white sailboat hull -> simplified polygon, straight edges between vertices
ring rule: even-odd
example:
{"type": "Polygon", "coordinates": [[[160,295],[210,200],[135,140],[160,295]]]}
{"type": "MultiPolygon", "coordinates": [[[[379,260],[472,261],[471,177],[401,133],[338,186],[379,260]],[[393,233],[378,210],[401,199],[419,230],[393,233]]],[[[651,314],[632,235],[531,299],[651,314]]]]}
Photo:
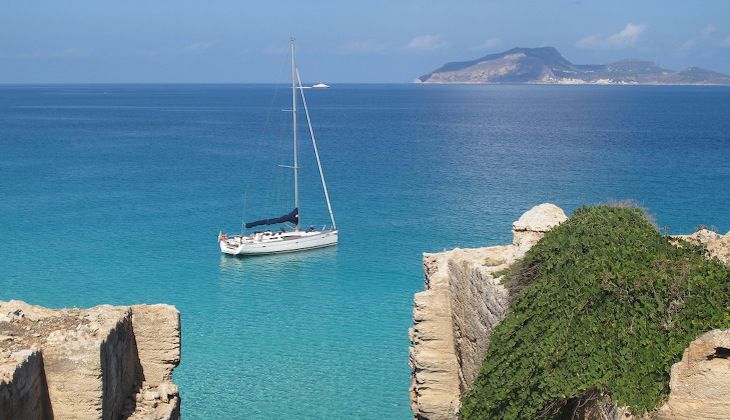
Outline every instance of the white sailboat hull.
{"type": "Polygon", "coordinates": [[[220,249],[224,253],[231,255],[263,255],[294,252],[326,247],[338,244],[338,230],[326,230],[324,231],[306,231],[275,233],[268,232],[261,234],[261,233],[250,236],[236,236],[219,240],[220,249]]]}

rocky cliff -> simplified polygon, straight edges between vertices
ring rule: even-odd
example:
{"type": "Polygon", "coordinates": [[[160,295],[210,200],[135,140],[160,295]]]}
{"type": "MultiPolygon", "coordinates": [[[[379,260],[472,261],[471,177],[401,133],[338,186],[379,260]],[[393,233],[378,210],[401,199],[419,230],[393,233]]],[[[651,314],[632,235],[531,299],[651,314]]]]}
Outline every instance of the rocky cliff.
{"type": "Polygon", "coordinates": [[[656,418],[670,420],[711,419],[730,419],[730,359],[730,330],[713,330],[702,335],[692,342],[685,351],[681,361],[672,366],[670,384],[671,392],[667,401],[656,413],[656,418]]]}
{"type": "Polygon", "coordinates": [[[730,232],[723,236],[716,232],[706,229],[701,229],[694,233],[689,235],[674,235],[673,238],[685,240],[696,245],[701,245],[706,248],[708,256],[716,258],[726,265],[730,265],[730,232]]]}
{"type": "Polygon", "coordinates": [[[411,404],[416,419],[454,419],[458,411],[461,394],[470,387],[480,370],[483,354],[489,342],[489,337],[494,326],[503,320],[508,306],[509,291],[500,283],[498,273],[506,268],[519,258],[551,228],[566,219],[564,212],[553,204],[541,204],[522,215],[513,225],[513,243],[509,245],[472,249],[458,249],[436,254],[424,254],[425,290],[416,294],[414,300],[414,324],[409,333],[412,345],[410,349],[410,362],[412,369],[411,404]]]}
{"type": "Polygon", "coordinates": [[[415,79],[417,83],[470,83],[489,84],[512,83],[567,84],[717,84],[725,85],[730,84],[730,76],[697,67],[692,67],[678,72],[664,68],[650,61],[632,60],[624,60],[609,64],[585,65],[574,64],[567,60],[554,47],[540,47],[538,48],[515,48],[501,53],[488,55],[474,60],[448,63],[432,72],[415,79]]]}
{"type": "Polygon", "coordinates": [[[129,307],[99,306],[88,309],[65,309],[53,310],[16,301],[0,302],[0,418],[6,419],[178,419],[180,411],[180,400],[176,385],[172,383],[172,371],[180,362],[180,313],[170,305],[137,305],[129,307]]]}
{"type": "MultiPolygon", "coordinates": [[[[411,342],[410,359],[412,370],[411,401],[414,417],[418,419],[453,419],[457,417],[461,395],[471,387],[481,367],[484,352],[488,345],[492,331],[505,318],[509,305],[510,291],[501,282],[504,270],[526,253],[546,232],[567,219],[562,210],[552,204],[542,204],[525,213],[513,225],[513,243],[509,245],[474,249],[457,249],[436,254],[424,254],[425,291],[416,294],[414,300],[414,324],[409,333],[411,342]]],[[[672,366],[669,398],[664,405],[650,416],[665,419],[714,418],[730,418],[730,387],[727,382],[730,377],[730,330],[715,330],[702,335],[690,344],[681,361],[672,366]]],[[[708,231],[700,231],[680,238],[705,246],[709,257],[716,258],[727,264],[730,260],[730,232],[724,236],[708,231]]],[[[609,397],[599,393],[577,412],[579,418],[633,418],[627,410],[613,405],[609,397]]]]}

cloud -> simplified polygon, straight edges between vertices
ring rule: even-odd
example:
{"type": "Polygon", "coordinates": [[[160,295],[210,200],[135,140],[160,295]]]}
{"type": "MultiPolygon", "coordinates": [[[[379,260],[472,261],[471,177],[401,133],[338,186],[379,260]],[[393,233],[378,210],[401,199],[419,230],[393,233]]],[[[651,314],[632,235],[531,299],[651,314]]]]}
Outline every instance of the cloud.
{"type": "Polygon", "coordinates": [[[717,31],[717,29],[713,24],[709,23],[699,32],[699,35],[688,40],[683,43],[678,47],[677,47],[675,52],[680,56],[685,56],[696,50],[706,50],[719,47],[730,47],[730,37],[724,40],[718,41],[714,35],[717,31]]]}
{"type": "Polygon", "coordinates": [[[687,53],[692,50],[697,46],[697,42],[693,39],[690,39],[681,44],[677,49],[677,52],[682,53],[687,53]]]}
{"type": "Polygon", "coordinates": [[[407,49],[417,51],[434,51],[444,47],[448,45],[443,39],[440,35],[433,35],[427,34],[414,37],[405,47],[407,49]]]}
{"type": "Polygon", "coordinates": [[[634,46],[638,41],[647,28],[647,24],[638,24],[628,23],[624,29],[619,32],[606,37],[599,35],[592,35],[584,38],[575,43],[576,47],[586,49],[622,49],[634,46]]]}
{"type": "Polygon", "coordinates": [[[185,54],[201,54],[206,52],[215,46],[219,42],[216,40],[211,41],[201,41],[190,44],[185,46],[180,49],[180,53],[185,54]]]}
{"type": "Polygon", "coordinates": [[[501,39],[494,37],[485,40],[480,44],[476,46],[469,48],[469,50],[474,51],[483,51],[491,49],[501,44],[502,43],[501,39]]]}
{"type": "Polygon", "coordinates": [[[89,55],[89,50],[82,48],[75,47],[73,48],[68,48],[57,52],[52,56],[59,58],[78,58],[85,57],[89,55]]]}
{"type": "Polygon", "coordinates": [[[702,31],[701,34],[703,38],[707,38],[711,37],[713,33],[717,32],[717,28],[713,25],[714,24],[708,23],[702,31]]]}
{"type": "Polygon", "coordinates": [[[59,50],[47,51],[43,51],[39,50],[17,54],[16,58],[36,60],[37,59],[43,60],[44,59],[64,59],[83,58],[89,56],[89,50],[84,48],[73,47],[59,50]]]}
{"type": "Polygon", "coordinates": [[[607,40],[607,44],[611,46],[620,47],[632,46],[636,43],[647,28],[647,25],[643,24],[637,24],[628,23],[624,29],[618,33],[611,35],[607,40]]]}
{"type": "Polygon", "coordinates": [[[369,39],[370,40],[364,40],[352,41],[344,45],[337,49],[338,53],[347,55],[352,54],[377,54],[385,52],[387,49],[386,45],[377,41],[369,39]]]}

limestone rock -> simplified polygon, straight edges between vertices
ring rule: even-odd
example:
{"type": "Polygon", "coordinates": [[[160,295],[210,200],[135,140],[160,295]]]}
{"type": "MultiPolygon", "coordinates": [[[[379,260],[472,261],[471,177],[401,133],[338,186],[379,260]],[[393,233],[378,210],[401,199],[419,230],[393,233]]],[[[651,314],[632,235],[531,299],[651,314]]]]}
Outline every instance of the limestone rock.
{"type": "Polygon", "coordinates": [[[730,419],[730,330],[713,330],[700,336],[691,343],[685,351],[681,361],[672,366],[670,385],[671,391],[668,401],[658,411],[656,416],[660,419],[730,419]]]}
{"type": "Polygon", "coordinates": [[[470,389],[480,370],[483,360],[483,355],[488,345],[493,328],[503,320],[509,305],[509,292],[493,274],[506,268],[515,260],[515,251],[513,246],[498,246],[478,249],[453,251],[448,262],[448,269],[450,281],[450,290],[452,325],[456,353],[459,365],[460,391],[464,391],[470,389]],[[492,265],[498,261],[502,264],[492,265]]]}
{"type": "Polygon", "coordinates": [[[43,373],[43,361],[41,352],[35,348],[14,351],[0,362],[0,417],[4,419],[45,419],[51,417],[51,410],[46,383],[43,373]]]}
{"type": "Polygon", "coordinates": [[[566,219],[564,212],[553,204],[544,204],[527,211],[514,225],[515,244],[475,249],[460,249],[434,254],[424,254],[425,291],[417,293],[414,298],[414,324],[408,333],[412,344],[409,351],[412,373],[411,404],[414,416],[419,419],[457,419],[461,394],[470,389],[480,370],[491,332],[504,318],[509,305],[509,292],[501,283],[497,273],[505,269],[520,257],[549,230],[566,219]]]}
{"type": "Polygon", "coordinates": [[[492,329],[504,318],[508,305],[508,292],[492,274],[507,267],[515,258],[515,246],[507,246],[472,249],[458,249],[437,254],[424,254],[424,268],[427,290],[416,294],[414,298],[414,325],[410,331],[410,362],[413,370],[411,392],[412,409],[417,419],[457,419],[461,393],[470,388],[479,371],[492,329]]]}
{"type": "Polygon", "coordinates": [[[172,380],[172,370],[180,364],[180,315],[176,308],[170,305],[159,305],[138,305],[132,306],[132,313],[135,336],[140,359],[148,361],[143,368],[144,381],[152,386],[157,386],[164,382],[172,380]]]}
{"type": "MultiPolygon", "coordinates": [[[[52,417],[58,419],[110,419],[127,418],[133,412],[155,409],[163,403],[161,393],[154,388],[164,381],[171,382],[173,369],[180,360],[179,313],[175,308],[167,305],[120,307],[104,305],[84,310],[75,308],[52,310],[18,301],[0,302],[0,312],[9,318],[10,322],[0,322],[0,336],[10,337],[10,340],[0,340],[0,365],[8,369],[0,384],[0,395],[4,389],[11,399],[0,397],[0,414],[8,414],[9,419],[43,419],[52,417]],[[151,376],[149,395],[156,397],[147,401],[143,398],[137,399],[135,394],[142,391],[143,380],[147,372],[151,376]],[[19,398],[24,399],[23,407],[32,407],[33,412],[21,412],[13,408],[19,398]]],[[[168,385],[164,410],[155,412],[161,415],[168,413],[168,417],[154,417],[155,410],[148,416],[136,417],[173,419],[179,417],[179,399],[176,392],[168,392],[172,385],[168,385]]]]}
{"type": "Polygon", "coordinates": [[[730,232],[729,232],[722,237],[708,243],[707,248],[710,255],[718,258],[722,262],[727,265],[730,265],[730,232]]]}
{"type": "Polygon", "coordinates": [[[697,245],[704,245],[706,248],[709,256],[718,258],[718,260],[727,265],[730,265],[730,232],[724,235],[724,236],[712,231],[706,229],[702,229],[690,235],[674,235],[673,238],[686,240],[691,243],[697,245]]]}
{"type": "Polygon", "coordinates": [[[548,232],[552,228],[565,221],[567,217],[562,209],[553,204],[548,203],[544,203],[534,207],[522,215],[518,220],[513,223],[513,243],[517,248],[517,252],[518,258],[522,256],[548,232]]]}
{"type": "Polygon", "coordinates": [[[38,306],[28,304],[22,301],[14,300],[6,302],[0,302],[0,314],[5,319],[7,318],[10,322],[26,318],[32,321],[36,321],[53,315],[53,310],[38,306]]]}
{"type": "Polygon", "coordinates": [[[424,255],[424,268],[428,290],[416,294],[414,298],[413,325],[409,332],[410,339],[413,345],[409,350],[410,365],[413,372],[411,388],[411,404],[415,417],[422,419],[455,419],[458,411],[460,391],[459,387],[458,366],[456,357],[452,330],[447,267],[443,255],[424,255]]]}
{"type": "MultiPolygon", "coordinates": [[[[511,245],[471,249],[459,249],[433,254],[424,254],[425,291],[416,293],[414,298],[413,327],[408,331],[412,346],[409,350],[412,373],[411,404],[415,419],[456,419],[462,394],[470,389],[479,372],[492,331],[504,318],[509,305],[508,297],[509,291],[501,283],[499,273],[520,258],[550,230],[567,219],[563,211],[553,204],[541,204],[524,213],[513,225],[513,241],[511,245]]],[[[640,418],[679,419],[730,419],[730,330],[715,330],[701,336],[689,345],[681,362],[673,366],[671,372],[671,393],[666,404],[659,409],[640,418]]],[[[607,394],[581,407],[575,418],[598,419],[636,419],[626,407],[616,407],[607,394]]],[[[702,230],[690,235],[674,236],[698,244],[704,244],[710,255],[730,265],[730,232],[724,236],[707,230],[702,230]]]]}
{"type": "Polygon", "coordinates": [[[180,415],[180,400],[177,387],[174,383],[164,382],[155,387],[150,387],[149,384],[145,383],[142,390],[137,394],[136,399],[137,403],[133,406],[134,410],[129,416],[127,420],[138,420],[179,419],[180,415]]]}
{"type": "Polygon", "coordinates": [[[701,229],[689,235],[678,235],[678,237],[681,237],[695,244],[707,244],[708,242],[716,240],[722,237],[719,233],[706,229],[701,229]]]}

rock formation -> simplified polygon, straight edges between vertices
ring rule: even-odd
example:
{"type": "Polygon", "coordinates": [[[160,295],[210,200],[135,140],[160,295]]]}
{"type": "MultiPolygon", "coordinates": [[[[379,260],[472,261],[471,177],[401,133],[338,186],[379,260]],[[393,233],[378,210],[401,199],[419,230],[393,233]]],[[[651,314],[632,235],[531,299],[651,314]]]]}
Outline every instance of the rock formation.
{"type": "Polygon", "coordinates": [[[479,84],[522,83],[545,84],[711,84],[730,85],[730,76],[720,73],[696,67],[691,67],[681,71],[675,71],[664,68],[650,61],[634,60],[624,60],[608,64],[584,65],[575,64],[566,59],[553,47],[539,47],[537,48],[517,48],[468,61],[448,63],[433,71],[416,79],[415,83],[474,83],[479,84]]]}
{"type": "Polygon", "coordinates": [[[551,228],[568,218],[560,208],[551,204],[541,204],[526,212],[513,224],[513,245],[508,245],[474,249],[460,249],[434,254],[424,254],[425,290],[416,294],[414,300],[414,326],[408,331],[412,345],[410,349],[410,362],[412,370],[411,404],[416,419],[456,419],[461,394],[470,388],[481,367],[483,354],[488,344],[492,329],[504,318],[508,305],[508,291],[500,282],[497,274],[518,259],[551,228]]]}
{"type": "Polygon", "coordinates": [[[180,403],[177,388],[172,382],[172,371],[180,362],[180,313],[170,305],[138,305],[129,307],[99,306],[85,310],[75,309],[52,310],[18,301],[0,302],[0,413],[4,419],[179,419],[180,403]]]}
{"type": "MultiPolygon", "coordinates": [[[[412,346],[409,350],[412,379],[410,392],[412,410],[416,419],[455,419],[458,415],[461,395],[470,389],[479,372],[492,331],[504,318],[509,306],[509,290],[501,284],[501,272],[521,257],[552,228],[567,219],[563,211],[553,204],[541,204],[524,213],[513,225],[513,243],[509,245],[470,249],[459,249],[433,254],[424,254],[425,291],[416,293],[414,299],[414,326],[408,331],[412,346]]],[[[683,357],[671,370],[671,392],[666,403],[646,418],[671,419],[730,419],[730,330],[715,330],[702,335],[690,344],[683,357]]],[[[708,230],[701,230],[691,235],[673,236],[705,247],[709,257],[715,257],[725,264],[730,264],[730,232],[724,236],[708,230]]],[[[616,407],[607,395],[600,394],[580,408],[576,418],[614,419],[619,418],[628,420],[635,418],[626,408],[616,407]]]]}
{"type": "Polygon", "coordinates": [[[688,241],[696,245],[703,245],[707,250],[708,256],[717,258],[723,263],[730,266],[730,232],[726,233],[724,236],[707,229],[701,229],[690,235],[675,235],[674,238],[683,239],[688,241]]]}
{"type": "Polygon", "coordinates": [[[670,385],[671,391],[668,401],[657,412],[657,418],[669,420],[712,419],[730,419],[730,330],[713,330],[702,335],[693,341],[684,352],[682,360],[672,366],[670,385]]]}
{"type": "Polygon", "coordinates": [[[568,219],[562,209],[550,203],[545,203],[534,207],[522,215],[518,220],[513,223],[513,244],[516,248],[516,256],[520,258],[547,233],[550,229],[568,219]]]}

